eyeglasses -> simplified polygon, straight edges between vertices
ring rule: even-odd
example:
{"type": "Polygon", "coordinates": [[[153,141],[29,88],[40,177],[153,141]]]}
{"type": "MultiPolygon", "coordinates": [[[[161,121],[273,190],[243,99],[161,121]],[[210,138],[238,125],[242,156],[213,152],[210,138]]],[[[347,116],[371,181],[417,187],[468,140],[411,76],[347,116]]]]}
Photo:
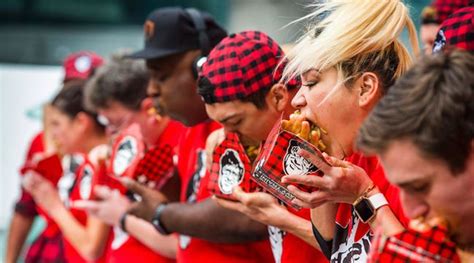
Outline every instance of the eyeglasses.
{"type": "Polygon", "coordinates": [[[112,121],[105,116],[103,115],[98,115],[97,117],[97,121],[103,125],[113,134],[118,132],[130,125],[133,117],[133,114],[127,114],[126,116],[116,121],[112,121]]]}

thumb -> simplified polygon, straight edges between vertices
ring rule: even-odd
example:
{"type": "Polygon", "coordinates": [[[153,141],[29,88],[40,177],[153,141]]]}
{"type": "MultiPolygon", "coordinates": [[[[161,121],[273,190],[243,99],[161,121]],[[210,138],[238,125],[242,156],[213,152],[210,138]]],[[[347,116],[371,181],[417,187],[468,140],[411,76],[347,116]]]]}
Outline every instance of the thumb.
{"type": "Polygon", "coordinates": [[[120,181],[126,188],[135,193],[141,196],[143,196],[146,192],[146,186],[145,186],[141,184],[136,181],[126,177],[125,178],[121,178],[120,181]]]}

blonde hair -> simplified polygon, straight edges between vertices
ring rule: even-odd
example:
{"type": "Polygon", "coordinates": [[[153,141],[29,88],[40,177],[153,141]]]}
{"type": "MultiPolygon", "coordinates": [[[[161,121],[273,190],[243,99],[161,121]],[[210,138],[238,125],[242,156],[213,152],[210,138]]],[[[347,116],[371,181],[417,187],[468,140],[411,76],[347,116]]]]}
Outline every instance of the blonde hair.
{"type": "Polygon", "coordinates": [[[381,80],[382,85],[387,88],[393,84],[394,80],[407,71],[413,60],[408,51],[398,38],[405,27],[408,32],[411,44],[415,56],[419,54],[418,42],[415,27],[406,7],[400,0],[327,0],[318,2],[312,5],[315,9],[313,12],[297,21],[310,21],[310,28],[287,55],[289,61],[283,73],[284,79],[290,79],[300,75],[312,69],[322,71],[335,67],[347,81],[364,72],[375,72],[381,80]]]}

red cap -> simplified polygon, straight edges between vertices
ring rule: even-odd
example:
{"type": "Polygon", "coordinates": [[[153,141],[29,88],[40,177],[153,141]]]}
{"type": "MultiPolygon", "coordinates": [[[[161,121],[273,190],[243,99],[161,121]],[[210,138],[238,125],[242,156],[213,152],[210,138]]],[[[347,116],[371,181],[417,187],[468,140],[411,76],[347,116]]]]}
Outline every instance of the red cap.
{"type": "Polygon", "coordinates": [[[472,5],[473,0],[436,0],[434,1],[433,1],[432,5],[436,11],[437,15],[437,20],[438,24],[440,24],[444,22],[448,17],[459,9],[472,5]]]}
{"type": "Polygon", "coordinates": [[[467,7],[459,10],[453,14],[447,19],[442,23],[439,31],[436,37],[435,42],[433,48],[433,54],[441,51],[447,47],[453,47],[462,49],[470,51],[474,51],[474,7],[467,7]]]}
{"type": "MultiPolygon", "coordinates": [[[[271,88],[273,84],[277,83],[281,80],[283,68],[285,63],[280,63],[284,55],[278,43],[262,32],[254,31],[247,31],[236,34],[232,34],[220,42],[210,53],[203,67],[198,83],[198,92],[202,97],[206,103],[224,102],[233,100],[242,99],[260,90],[267,88],[271,88]]],[[[299,86],[298,79],[293,79],[286,84],[290,86],[299,86]]]]}
{"type": "Polygon", "coordinates": [[[71,54],[65,58],[63,63],[64,73],[64,81],[67,81],[75,79],[84,80],[88,79],[92,74],[99,66],[103,64],[103,58],[93,52],[89,51],[80,51],[71,54]]]}

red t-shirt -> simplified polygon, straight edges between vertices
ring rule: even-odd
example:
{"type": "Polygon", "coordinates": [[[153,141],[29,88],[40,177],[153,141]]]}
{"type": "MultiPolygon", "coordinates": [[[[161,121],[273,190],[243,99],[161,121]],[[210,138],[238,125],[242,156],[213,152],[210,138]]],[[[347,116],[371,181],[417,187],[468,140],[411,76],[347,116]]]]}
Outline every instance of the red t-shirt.
{"type": "MultiPolygon", "coordinates": [[[[324,255],[317,249],[313,247],[298,237],[273,226],[268,226],[270,240],[274,257],[276,263],[309,262],[322,263],[328,261],[324,255]]],[[[310,209],[302,209],[298,211],[289,208],[288,210],[292,213],[307,220],[311,220],[310,209]]]]}
{"type": "MultiPolygon", "coordinates": [[[[209,174],[206,168],[206,160],[205,145],[208,135],[215,130],[222,127],[217,122],[207,121],[193,127],[188,128],[181,142],[178,158],[178,168],[182,183],[181,202],[193,203],[205,200],[211,195],[208,189],[207,184],[209,180],[209,174]]],[[[177,257],[177,261],[186,263],[191,262],[260,262],[274,262],[270,246],[268,240],[257,242],[252,242],[241,244],[219,244],[188,236],[180,235],[177,257]]]]}
{"type": "MultiPolygon", "coordinates": [[[[155,252],[140,242],[140,241],[124,232],[118,227],[114,227],[114,239],[111,245],[107,262],[113,263],[120,262],[131,262],[137,259],[138,254],[141,262],[171,263],[176,261],[163,256],[155,252]]],[[[178,145],[183,132],[185,128],[179,123],[175,121],[170,121],[154,146],[166,144],[176,148],[178,145]]]]}
{"type": "MultiPolygon", "coordinates": [[[[88,158],[84,155],[85,159],[84,162],[76,171],[76,177],[72,188],[70,194],[69,198],[69,202],[80,200],[89,200],[93,198],[92,190],[94,186],[94,176],[96,176],[96,168],[88,158]]],[[[72,263],[80,263],[87,262],[72,245],[67,239],[67,238],[63,236],[64,240],[64,249],[65,255],[67,262],[72,263]]],[[[88,216],[85,211],[73,208],[69,208],[70,211],[75,218],[81,224],[85,226],[87,224],[87,220],[88,216]]],[[[107,252],[105,250],[100,258],[93,262],[106,262],[107,252]]]]}
{"type": "MultiPolygon", "coordinates": [[[[366,262],[371,244],[371,239],[373,235],[369,225],[361,222],[355,213],[351,204],[339,204],[336,216],[336,229],[334,238],[330,247],[327,243],[320,243],[325,255],[330,255],[332,262],[366,262]]],[[[399,189],[389,183],[385,177],[384,171],[382,165],[377,157],[366,157],[359,153],[355,153],[346,160],[364,169],[368,175],[383,194],[389,203],[390,208],[398,219],[404,224],[408,222],[403,212],[399,197],[399,189]]]]}

